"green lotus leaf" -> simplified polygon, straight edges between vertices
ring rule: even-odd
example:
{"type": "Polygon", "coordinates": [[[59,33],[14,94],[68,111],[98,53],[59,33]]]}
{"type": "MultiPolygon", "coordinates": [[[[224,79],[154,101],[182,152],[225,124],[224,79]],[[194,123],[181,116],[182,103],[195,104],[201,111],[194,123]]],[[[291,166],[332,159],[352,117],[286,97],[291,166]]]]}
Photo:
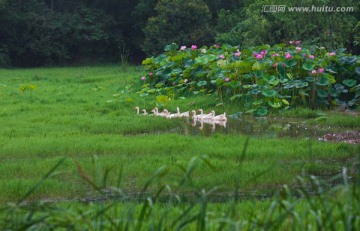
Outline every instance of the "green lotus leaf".
{"type": "Polygon", "coordinates": [[[195,60],[195,62],[200,64],[205,65],[209,62],[209,60],[207,56],[199,56],[201,57],[197,57],[195,60]]]}
{"type": "Polygon", "coordinates": [[[163,54],[159,55],[159,56],[155,58],[155,64],[157,64],[161,66],[165,66],[167,63],[166,58],[167,60],[167,56],[164,54],[163,54]]]}
{"type": "Polygon", "coordinates": [[[252,66],[252,70],[259,70],[259,71],[264,69],[264,65],[259,62],[255,62],[252,66]]]}
{"type": "Polygon", "coordinates": [[[307,82],[303,80],[299,80],[294,82],[294,86],[297,88],[301,88],[306,87],[309,85],[308,82],[307,82]]]}
{"type": "Polygon", "coordinates": [[[275,76],[264,76],[265,81],[266,81],[271,85],[275,86],[279,84],[280,80],[275,76]]]}
{"type": "Polygon", "coordinates": [[[180,61],[186,57],[187,56],[186,53],[180,53],[176,55],[171,57],[171,60],[174,61],[180,61]]]}
{"type": "Polygon", "coordinates": [[[304,96],[309,96],[308,92],[304,91],[305,90],[300,90],[299,93],[299,95],[304,96]]]}
{"type": "Polygon", "coordinates": [[[141,64],[146,65],[153,64],[154,63],[154,59],[152,58],[147,58],[141,62],[143,63],[141,64]]]}
{"type": "Polygon", "coordinates": [[[252,66],[254,64],[250,61],[239,60],[239,61],[234,62],[233,65],[234,67],[239,68],[248,68],[252,66]]]}
{"type": "Polygon", "coordinates": [[[293,68],[295,65],[296,67],[297,61],[294,59],[292,59],[287,61],[284,63],[288,66],[287,67],[293,68]]]}
{"type": "Polygon", "coordinates": [[[347,64],[352,65],[357,61],[357,57],[355,56],[345,56],[341,58],[340,61],[342,63],[343,63],[347,64]]]}
{"type": "Polygon", "coordinates": [[[342,83],[347,86],[350,87],[352,87],[356,85],[356,80],[352,79],[347,79],[342,82],[342,83]]]}
{"type": "Polygon", "coordinates": [[[244,95],[242,94],[238,94],[233,96],[229,99],[232,101],[236,100],[242,97],[244,95]]]}
{"type": "Polygon", "coordinates": [[[222,68],[227,68],[227,61],[225,60],[218,60],[217,63],[218,66],[222,68]]]}
{"type": "Polygon", "coordinates": [[[172,70],[171,73],[172,76],[176,76],[182,73],[183,70],[180,68],[176,68],[172,70]]]}
{"type": "Polygon", "coordinates": [[[216,85],[217,81],[218,80],[211,80],[210,83],[214,85],[216,85]]]}
{"type": "Polygon", "coordinates": [[[204,81],[199,81],[197,84],[198,87],[201,87],[207,85],[207,81],[206,81],[202,80],[204,81]]]}
{"type": "Polygon", "coordinates": [[[323,73],[322,76],[324,76],[328,79],[329,83],[333,84],[336,83],[336,80],[334,76],[327,73],[323,73]]]}
{"type": "Polygon", "coordinates": [[[360,67],[356,67],[355,69],[355,73],[359,75],[360,75],[360,67]]]}
{"type": "Polygon", "coordinates": [[[328,93],[324,90],[322,89],[318,89],[317,91],[317,95],[322,98],[324,98],[328,97],[328,93]]]}
{"type": "Polygon", "coordinates": [[[195,62],[193,59],[189,59],[184,62],[185,63],[184,67],[187,68],[191,67],[195,62]]]}
{"type": "Polygon", "coordinates": [[[309,71],[310,71],[314,70],[315,66],[315,64],[314,63],[306,62],[302,65],[302,67],[303,69],[309,71]]]}
{"type": "Polygon", "coordinates": [[[304,79],[308,82],[314,82],[315,80],[315,78],[313,77],[307,77],[304,79]]]}
{"type": "Polygon", "coordinates": [[[326,86],[330,84],[330,82],[329,82],[327,77],[322,75],[323,76],[319,76],[321,77],[317,80],[316,84],[320,86],[326,86]]]}
{"type": "Polygon", "coordinates": [[[164,85],[164,83],[159,83],[154,86],[157,88],[162,88],[164,85]]]}
{"type": "Polygon", "coordinates": [[[177,44],[173,43],[168,45],[167,44],[164,48],[164,52],[165,50],[166,52],[178,50],[179,46],[177,44]]]}
{"type": "Polygon", "coordinates": [[[289,105],[289,102],[287,100],[283,99],[282,98],[282,102],[286,105],[289,105]]]}
{"type": "Polygon", "coordinates": [[[269,101],[268,104],[273,108],[279,108],[283,105],[282,104],[281,102],[273,102],[269,101]]]}
{"type": "Polygon", "coordinates": [[[273,98],[277,96],[277,91],[269,89],[262,91],[262,95],[264,95],[264,96],[269,98],[273,98]]]}
{"type": "Polygon", "coordinates": [[[262,107],[256,110],[256,115],[260,116],[264,116],[268,114],[268,109],[264,107],[262,107]]]}

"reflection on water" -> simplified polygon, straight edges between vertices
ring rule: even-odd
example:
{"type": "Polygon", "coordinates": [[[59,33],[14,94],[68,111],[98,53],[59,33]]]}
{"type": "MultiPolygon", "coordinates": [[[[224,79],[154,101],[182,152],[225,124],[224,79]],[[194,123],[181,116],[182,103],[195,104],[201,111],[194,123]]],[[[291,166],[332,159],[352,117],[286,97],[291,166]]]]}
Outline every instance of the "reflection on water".
{"type": "Polygon", "coordinates": [[[208,136],[216,133],[237,134],[266,137],[281,137],[304,138],[318,138],[330,132],[339,131],[337,128],[321,126],[320,125],[314,126],[309,126],[304,119],[284,118],[272,118],[244,116],[240,118],[231,118],[226,122],[213,122],[207,121],[189,120],[183,130],[184,134],[191,135],[203,135],[208,136]]]}

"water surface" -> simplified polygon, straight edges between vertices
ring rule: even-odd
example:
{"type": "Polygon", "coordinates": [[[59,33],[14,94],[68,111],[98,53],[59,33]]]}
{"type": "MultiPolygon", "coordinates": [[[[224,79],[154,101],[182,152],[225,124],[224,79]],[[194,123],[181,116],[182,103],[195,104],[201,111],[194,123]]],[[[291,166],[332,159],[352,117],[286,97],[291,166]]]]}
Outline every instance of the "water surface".
{"type": "Polygon", "coordinates": [[[216,124],[208,122],[204,122],[189,120],[181,133],[189,135],[203,135],[207,136],[218,133],[240,135],[244,135],[260,137],[270,137],[277,138],[281,137],[300,138],[306,138],[317,139],[331,132],[339,132],[346,131],[347,128],[333,127],[322,125],[309,125],[306,121],[306,119],[298,118],[274,117],[262,117],[244,116],[240,118],[229,118],[227,122],[222,124],[216,124]]]}

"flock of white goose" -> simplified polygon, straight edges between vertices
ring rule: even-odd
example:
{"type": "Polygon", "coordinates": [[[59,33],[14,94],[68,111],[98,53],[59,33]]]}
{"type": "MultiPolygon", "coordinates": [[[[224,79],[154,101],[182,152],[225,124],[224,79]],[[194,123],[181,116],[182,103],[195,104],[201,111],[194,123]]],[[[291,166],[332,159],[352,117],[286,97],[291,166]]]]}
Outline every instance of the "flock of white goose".
{"type": "Polygon", "coordinates": [[[181,112],[180,111],[179,107],[177,107],[177,109],[176,113],[171,113],[166,109],[165,109],[161,112],[158,111],[160,110],[156,107],[150,111],[152,113],[148,113],[145,108],[140,111],[140,109],[137,105],[134,109],[135,109],[137,114],[140,115],[147,115],[158,116],[171,119],[172,118],[192,118],[193,123],[192,123],[194,127],[198,121],[201,124],[200,129],[202,129],[204,123],[211,124],[213,129],[215,129],[215,124],[217,124],[221,126],[226,127],[227,118],[226,116],[226,112],[223,112],[225,113],[219,115],[215,115],[215,111],[211,110],[209,114],[204,114],[204,113],[203,109],[198,109],[199,114],[196,113],[196,110],[181,112]]]}
{"type": "MultiPolygon", "coordinates": [[[[204,113],[203,109],[199,109],[197,110],[201,113],[197,115],[195,110],[191,110],[191,118],[195,120],[199,120],[218,121],[227,121],[226,112],[222,114],[216,116],[214,110],[207,114],[204,114],[204,113]]],[[[182,112],[181,114],[179,107],[177,107],[177,112],[172,114],[166,109],[165,109],[161,112],[159,112],[157,107],[155,107],[152,111],[151,109],[152,114],[150,114],[150,115],[159,116],[167,118],[181,118],[185,117],[186,118],[190,118],[190,111],[182,112]]],[[[146,110],[144,109],[141,110],[142,113],[140,113],[140,109],[137,105],[134,109],[135,109],[138,115],[140,114],[145,115],[149,115],[146,110]]]]}

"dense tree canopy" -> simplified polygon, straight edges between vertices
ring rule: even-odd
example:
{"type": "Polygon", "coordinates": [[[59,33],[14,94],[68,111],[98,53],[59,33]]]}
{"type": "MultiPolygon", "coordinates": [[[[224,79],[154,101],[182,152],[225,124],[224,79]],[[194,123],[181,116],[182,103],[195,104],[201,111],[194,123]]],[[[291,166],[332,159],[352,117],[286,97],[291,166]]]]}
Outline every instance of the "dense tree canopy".
{"type": "Polygon", "coordinates": [[[208,44],[212,42],[212,36],[210,26],[211,15],[208,6],[200,0],[160,0],[155,8],[156,12],[156,17],[150,17],[144,29],[145,37],[145,41],[143,47],[145,52],[149,54],[157,54],[163,51],[163,47],[170,42],[189,45],[194,44],[208,44]]]}
{"type": "MultiPolygon", "coordinates": [[[[215,42],[222,44],[227,43],[234,45],[247,46],[279,43],[294,39],[301,40],[306,43],[313,43],[333,49],[345,47],[355,53],[360,53],[359,30],[359,2],[355,0],[325,0],[319,5],[354,7],[354,12],[336,13],[293,13],[289,12],[277,13],[262,12],[262,7],[274,4],[269,0],[252,1],[230,0],[109,0],[105,1],[95,0],[0,0],[0,67],[17,67],[55,65],[71,65],[92,62],[118,62],[122,61],[139,63],[143,58],[161,53],[165,45],[173,42],[188,46],[195,44],[199,47],[203,45],[209,46],[215,42]]],[[[275,4],[290,6],[310,6],[318,4],[311,0],[305,0],[301,2],[292,1],[280,1],[275,4]]]]}

